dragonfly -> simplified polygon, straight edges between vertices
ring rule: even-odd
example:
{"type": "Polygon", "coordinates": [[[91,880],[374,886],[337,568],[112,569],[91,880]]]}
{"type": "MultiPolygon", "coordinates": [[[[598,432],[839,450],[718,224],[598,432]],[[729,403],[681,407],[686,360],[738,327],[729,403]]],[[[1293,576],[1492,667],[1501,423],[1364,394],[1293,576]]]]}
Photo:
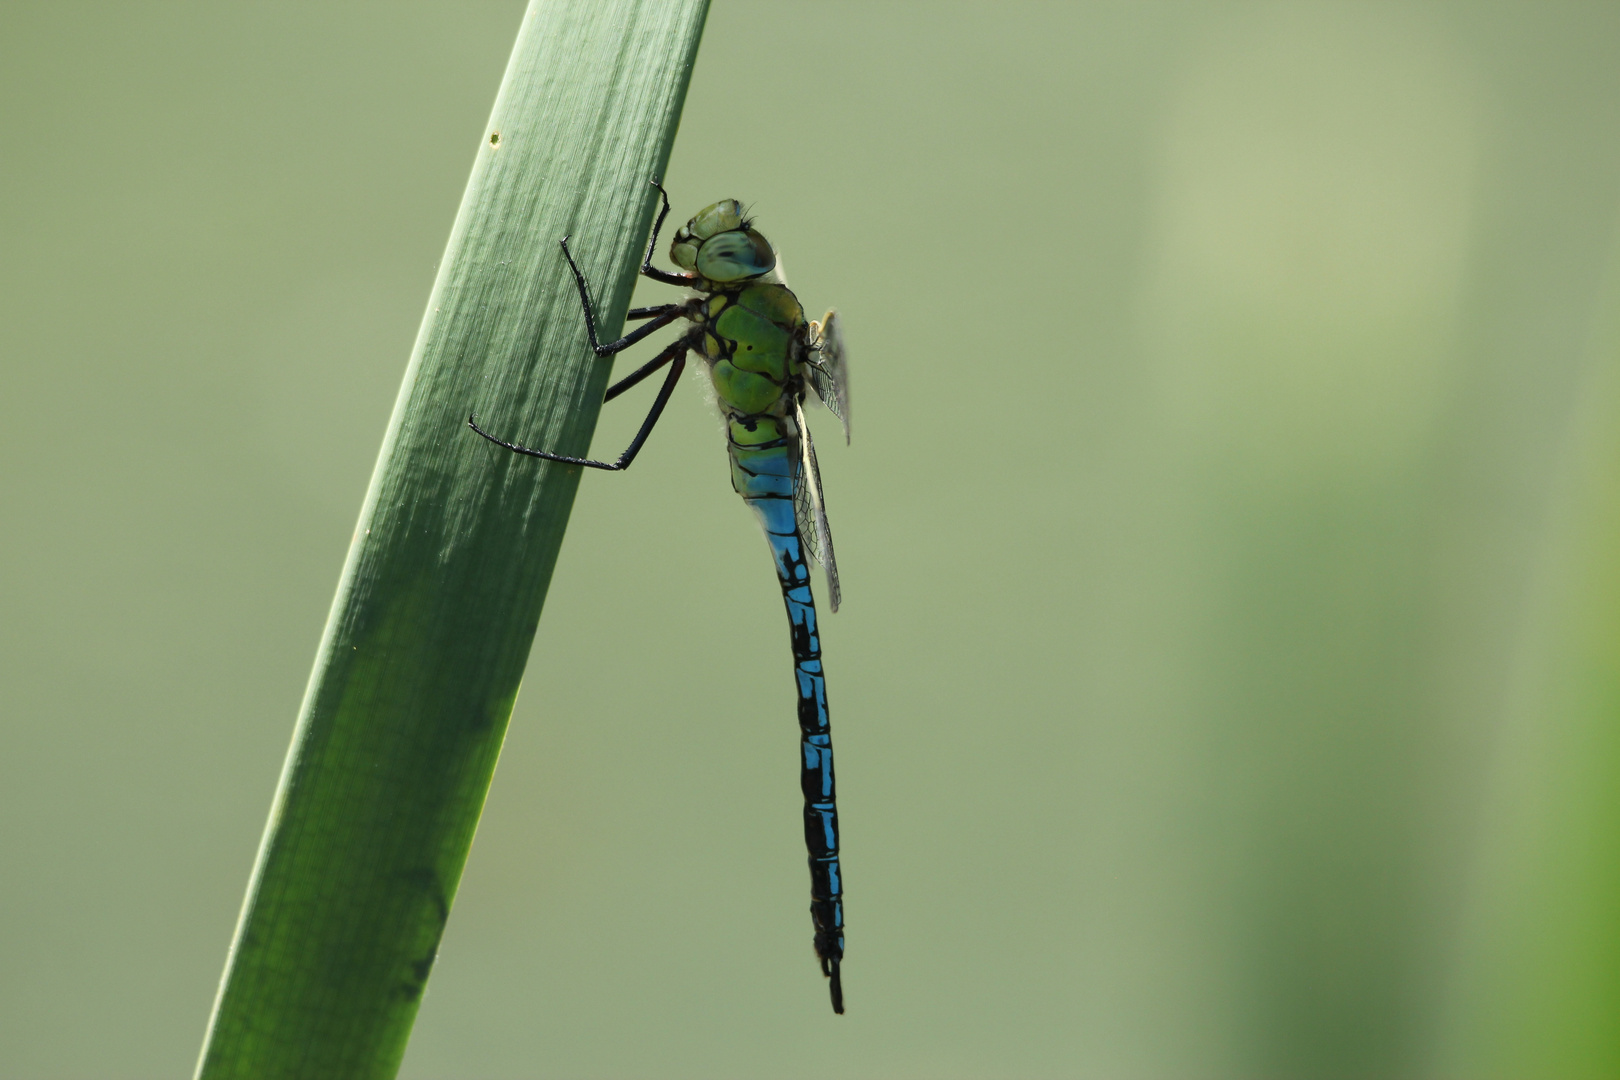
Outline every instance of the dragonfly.
{"type": "Polygon", "coordinates": [[[608,358],[681,319],[690,325],[658,355],[605,390],[604,404],[667,366],[665,378],[638,432],[616,461],[607,462],[549,452],[508,441],[480,427],[472,414],[467,423],[475,433],[515,454],[613,472],[628,470],[660,418],[683,372],[689,352],[705,362],[725,422],[733,488],[757,516],[770,547],[789,622],[801,740],[801,785],[804,798],[804,830],[810,869],[813,943],[837,1015],[845,1012],[841,976],[845,939],[839,829],[829,716],[810,563],[819,563],[825,571],[831,610],[837,612],[842,595],[814,446],[803,408],[811,391],[840,422],[849,441],[849,404],[846,354],[837,310],[829,310],[821,321],[808,321],[797,297],[781,279],[776,253],[736,199],[724,199],[701,210],[675,233],[668,256],[683,272],[661,270],[651,264],[671,202],[656,177],[651,182],[663,198],[639,273],[655,281],[690,289],[687,300],[631,309],[626,319],[646,322],[614,342],[600,342],[589,287],[564,237],[560,243],[578,291],[590,345],[598,358],[608,358]]]}

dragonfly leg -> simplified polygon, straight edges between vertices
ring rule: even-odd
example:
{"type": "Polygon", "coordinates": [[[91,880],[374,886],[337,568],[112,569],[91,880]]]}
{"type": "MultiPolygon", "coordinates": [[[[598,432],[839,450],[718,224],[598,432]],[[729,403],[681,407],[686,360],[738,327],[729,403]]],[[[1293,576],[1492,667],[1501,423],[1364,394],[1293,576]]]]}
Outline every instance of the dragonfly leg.
{"type": "Polygon", "coordinates": [[[692,338],[686,337],[674,343],[658,355],[624,378],[608,388],[604,395],[603,404],[612,400],[631,388],[638,384],[674,358],[677,352],[692,347],[692,338]]]}
{"type": "Polygon", "coordinates": [[[655,305],[630,309],[626,315],[626,321],[656,317],[682,305],[672,304],[655,305]]]}
{"type": "Polygon", "coordinates": [[[662,283],[680,286],[691,285],[693,281],[693,276],[665,271],[652,266],[651,261],[662,225],[670,209],[668,196],[659,179],[656,175],[650,182],[659,192],[662,198],[662,207],[656,219],[640,271],[641,274],[662,283]]]}
{"type": "Polygon", "coordinates": [[[612,355],[630,346],[689,312],[695,312],[697,300],[683,305],[669,305],[667,309],[642,326],[614,342],[603,344],[599,342],[586,279],[575,262],[568,245],[569,238],[565,237],[559,242],[574,276],[583,309],[592,350],[600,357],[612,355]]]}
{"type": "Polygon", "coordinates": [[[672,365],[652,406],[632,442],[616,461],[611,463],[541,451],[503,440],[476,425],[474,414],[469,416],[468,426],[481,437],[515,453],[548,460],[611,471],[623,471],[629,467],[659,419],[684,369],[686,354],[691,346],[686,337],[674,343],[652,362],[630,378],[638,381],[666,362],[672,365]]]}

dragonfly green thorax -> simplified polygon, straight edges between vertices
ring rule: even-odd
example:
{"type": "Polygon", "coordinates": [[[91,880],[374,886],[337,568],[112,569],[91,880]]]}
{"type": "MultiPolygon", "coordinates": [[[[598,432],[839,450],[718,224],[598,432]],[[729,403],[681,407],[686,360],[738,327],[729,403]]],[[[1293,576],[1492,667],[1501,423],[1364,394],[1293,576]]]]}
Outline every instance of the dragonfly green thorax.
{"type": "Polygon", "coordinates": [[[713,283],[732,283],[759,277],[771,271],[776,263],[775,253],[768,241],[751,227],[753,223],[743,216],[741,204],[737,200],[727,199],[713,204],[701,211],[676,233],[670,251],[671,261],[713,283]]]}
{"type": "Polygon", "coordinates": [[[704,330],[697,347],[710,364],[710,373],[720,406],[727,416],[784,415],[798,403],[798,380],[810,330],[795,294],[776,282],[750,281],[726,287],[715,285],[697,315],[704,330]]]}
{"type": "Polygon", "coordinates": [[[816,607],[811,588],[811,562],[823,564],[833,612],[839,610],[840,588],[814,447],[802,406],[813,392],[841,422],[848,438],[848,381],[842,338],[834,311],[817,324],[806,320],[803,306],[779,276],[768,276],[778,263],[772,246],[750,223],[737,200],[722,200],[702,210],[677,232],[670,254],[683,275],[654,268],[650,262],[669,204],[665,195],[640,272],[653,280],[693,290],[685,301],[633,309],[626,318],[647,320],[645,325],[608,344],[598,341],[588,284],[563,239],[562,246],[580,296],[588,338],[598,358],[612,356],[663,327],[686,321],[688,328],[653,359],[607,389],[606,402],[668,365],[664,381],[637,435],[615,463],[525,447],[493,436],[469,417],[469,427],[488,440],[522,455],[610,471],[623,471],[635,459],[674,390],[690,351],[698,354],[706,364],[725,421],[733,487],[758,518],[770,547],[789,623],[801,740],[800,763],[815,953],[829,982],[833,1010],[844,1012],[840,967],[845,950],[839,834],[830,728],[816,607]]]}

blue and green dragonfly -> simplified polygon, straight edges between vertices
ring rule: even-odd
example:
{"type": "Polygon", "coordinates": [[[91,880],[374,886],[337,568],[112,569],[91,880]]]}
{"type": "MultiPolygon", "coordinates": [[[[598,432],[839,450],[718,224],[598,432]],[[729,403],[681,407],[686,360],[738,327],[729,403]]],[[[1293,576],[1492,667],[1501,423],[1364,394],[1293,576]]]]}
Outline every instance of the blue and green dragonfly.
{"type": "Polygon", "coordinates": [[[802,305],[775,273],[778,257],[735,200],[723,200],[703,209],[675,234],[669,256],[685,273],[672,273],[651,266],[658,236],[671,205],[663,186],[653,179],[663,201],[639,272],[656,281],[693,290],[686,301],[632,309],[626,318],[647,323],[616,341],[600,343],[588,286],[564,239],[560,242],[578,289],[590,343],[598,357],[609,357],[682,318],[694,325],[655,357],[605,391],[608,402],[668,364],[665,379],[639,431],[616,461],[605,462],[537,450],[502,439],[467,421],[480,436],[517,454],[610,471],[628,469],[661,415],[693,350],[705,361],[726,423],[733,487],[760,519],[770,545],[790,624],[801,733],[804,827],[810,867],[814,947],[829,985],[834,1012],[844,1013],[840,968],[845,944],[835,784],[828,710],[809,564],[812,559],[825,568],[832,611],[839,609],[840,588],[815,452],[802,407],[811,389],[849,432],[848,380],[842,334],[835,310],[818,323],[806,320],[802,305]]]}

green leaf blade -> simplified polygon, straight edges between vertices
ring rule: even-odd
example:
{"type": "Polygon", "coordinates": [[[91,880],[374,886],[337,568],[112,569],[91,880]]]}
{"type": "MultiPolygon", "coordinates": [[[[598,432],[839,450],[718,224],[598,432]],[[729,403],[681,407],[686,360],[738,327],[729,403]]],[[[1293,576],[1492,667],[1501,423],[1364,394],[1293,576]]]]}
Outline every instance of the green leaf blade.
{"type": "Polygon", "coordinates": [[[532,4],[524,20],[435,284],[343,573],[278,790],[199,1066],[199,1077],[392,1077],[398,1069],[491,778],[582,470],[515,456],[484,442],[466,428],[467,413],[527,444],[576,455],[588,448],[610,366],[590,353],[559,238],[571,234],[582,267],[591,277],[604,334],[621,326],[657,198],[647,181],[666,166],[706,11],[705,0],[552,0],[532,4]]]}

